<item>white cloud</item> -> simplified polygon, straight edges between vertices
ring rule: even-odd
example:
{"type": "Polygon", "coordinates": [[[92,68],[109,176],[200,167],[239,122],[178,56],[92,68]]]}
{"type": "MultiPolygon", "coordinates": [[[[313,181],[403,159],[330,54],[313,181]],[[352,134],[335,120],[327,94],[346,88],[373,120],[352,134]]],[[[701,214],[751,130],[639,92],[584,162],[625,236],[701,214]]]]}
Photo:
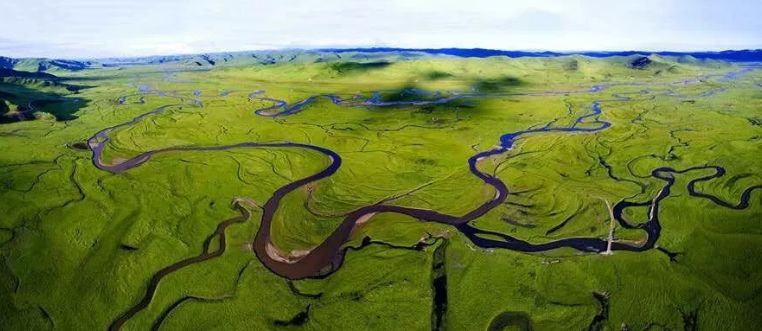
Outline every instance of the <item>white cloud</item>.
{"type": "Polygon", "coordinates": [[[478,47],[508,49],[590,50],[657,49],[684,50],[762,47],[762,3],[733,0],[720,2],[707,0],[689,1],[667,0],[614,1],[594,0],[552,0],[538,1],[474,0],[414,1],[410,0],[362,1],[318,0],[291,1],[205,0],[68,0],[4,0],[0,5],[2,36],[0,50],[4,55],[66,57],[118,56],[292,47],[374,46],[425,47],[478,47]]]}

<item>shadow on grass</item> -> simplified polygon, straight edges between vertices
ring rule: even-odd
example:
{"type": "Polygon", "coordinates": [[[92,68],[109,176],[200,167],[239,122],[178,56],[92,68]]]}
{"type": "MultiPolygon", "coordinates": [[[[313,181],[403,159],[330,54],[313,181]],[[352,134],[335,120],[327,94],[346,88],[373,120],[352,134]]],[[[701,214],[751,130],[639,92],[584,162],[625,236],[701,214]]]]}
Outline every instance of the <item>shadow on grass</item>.
{"type": "Polygon", "coordinates": [[[46,113],[52,115],[57,121],[64,121],[76,119],[76,114],[79,110],[87,105],[87,101],[81,98],[71,97],[84,87],[69,85],[58,85],[57,83],[45,82],[37,84],[31,84],[27,82],[15,82],[11,83],[0,81],[0,124],[36,119],[39,116],[34,113],[46,113]]]}
{"type": "Polygon", "coordinates": [[[382,92],[378,98],[378,100],[385,102],[403,102],[426,101],[433,101],[445,97],[443,94],[438,91],[431,91],[420,88],[414,84],[407,84],[397,89],[382,92]]]}
{"type": "Polygon", "coordinates": [[[433,81],[435,80],[439,80],[448,78],[453,77],[453,75],[447,72],[435,70],[431,70],[426,72],[422,75],[424,79],[433,81]]]}
{"type": "Polygon", "coordinates": [[[489,79],[481,79],[475,80],[472,86],[475,91],[483,93],[489,93],[500,92],[504,91],[509,88],[525,85],[525,82],[518,78],[511,76],[504,76],[499,78],[489,79]]]}
{"type": "Polygon", "coordinates": [[[330,68],[340,74],[352,74],[363,73],[374,70],[382,69],[392,64],[391,62],[383,61],[377,62],[337,62],[329,65],[330,68]]]}

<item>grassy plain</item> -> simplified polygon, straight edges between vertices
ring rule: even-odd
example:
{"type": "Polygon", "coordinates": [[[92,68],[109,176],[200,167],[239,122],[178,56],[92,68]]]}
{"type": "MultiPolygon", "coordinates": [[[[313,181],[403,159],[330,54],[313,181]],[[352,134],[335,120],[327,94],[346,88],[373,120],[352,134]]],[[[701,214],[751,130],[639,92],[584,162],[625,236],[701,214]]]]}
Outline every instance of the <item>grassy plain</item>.
{"type": "MultiPolygon", "coordinates": [[[[307,249],[320,243],[341,221],[341,214],[388,198],[395,204],[463,214],[491,198],[495,193],[469,172],[466,159],[497,144],[500,134],[542,125],[567,126],[601,99],[604,119],[613,125],[598,133],[537,133],[520,138],[511,152],[479,164],[503,180],[512,192],[508,202],[471,223],[479,228],[499,231],[536,244],[569,237],[607,237],[610,223],[604,201],[649,201],[664,183],[648,176],[652,169],[666,165],[678,169],[707,164],[725,166],[727,175],[696,187],[736,203],[743,189],[762,182],[762,101],[762,71],[752,71],[733,80],[723,80],[720,75],[740,69],[734,64],[655,57],[645,69],[629,68],[629,58],[596,59],[574,56],[557,58],[422,58],[224,66],[196,71],[180,65],[119,67],[55,73],[91,87],[65,97],[82,100],[73,117],[60,120],[50,117],[0,125],[0,330],[65,330],[103,329],[140,299],[151,276],[160,268],[200,253],[202,243],[221,221],[237,214],[229,207],[234,197],[248,197],[263,204],[278,187],[321,170],[329,161],[317,153],[296,149],[240,149],[222,152],[178,152],[159,155],[141,166],[119,175],[101,171],[90,163],[90,151],[74,148],[98,131],[165,105],[175,105],[134,125],[113,132],[104,157],[113,163],[148,150],[176,146],[208,146],[246,142],[290,141],[324,146],[340,154],[344,163],[336,174],[315,184],[311,195],[300,189],[286,197],[273,223],[273,240],[282,250],[307,249]],[[326,93],[369,96],[379,90],[387,100],[399,100],[401,91],[414,88],[445,93],[485,93],[439,105],[392,107],[350,107],[334,105],[324,97],[294,115],[275,118],[256,116],[254,110],[271,104],[249,99],[251,91],[265,90],[264,95],[292,103],[326,93]],[[590,92],[592,85],[607,85],[605,90],[590,92]]],[[[587,329],[602,306],[592,293],[607,293],[608,307],[602,330],[678,329],[695,324],[701,329],[749,330],[762,328],[762,259],[762,194],[754,192],[747,210],[729,210],[686,194],[686,181],[707,173],[683,173],[659,211],[663,231],[657,245],[678,255],[674,261],[658,249],[640,253],[582,254],[566,249],[538,254],[479,249],[453,228],[396,215],[377,215],[347,245],[359,246],[364,236],[393,245],[411,246],[428,233],[449,234],[444,260],[448,286],[444,330],[486,330],[495,317],[506,312],[527,315],[535,330],[587,329]]],[[[125,330],[148,330],[180,299],[191,296],[164,317],[161,330],[207,329],[420,330],[431,329],[433,245],[419,252],[374,245],[348,253],[344,267],[327,278],[287,282],[261,266],[249,247],[262,213],[253,207],[251,220],[229,228],[225,255],[166,276],[148,308],[126,323],[125,330]]],[[[642,231],[615,228],[618,240],[642,240],[642,231]]],[[[21,95],[20,89],[43,88],[8,82],[0,90],[21,95]]],[[[633,208],[626,216],[635,222],[645,221],[647,208],[633,208]]]]}

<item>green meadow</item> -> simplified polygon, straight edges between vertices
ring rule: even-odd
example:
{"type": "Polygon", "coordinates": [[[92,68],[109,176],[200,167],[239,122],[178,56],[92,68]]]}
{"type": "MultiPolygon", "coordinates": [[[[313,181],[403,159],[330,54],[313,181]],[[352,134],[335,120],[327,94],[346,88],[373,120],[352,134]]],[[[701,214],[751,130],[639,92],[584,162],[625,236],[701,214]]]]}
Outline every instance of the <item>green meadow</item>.
{"type": "MultiPolygon", "coordinates": [[[[238,57],[212,67],[180,63],[88,67],[81,71],[53,70],[57,82],[45,83],[47,78],[5,78],[1,81],[0,176],[0,330],[102,330],[141,299],[153,274],[164,267],[202,253],[202,245],[222,221],[240,215],[232,206],[235,198],[247,198],[251,218],[227,228],[224,254],[164,276],[148,306],[124,323],[123,330],[431,330],[535,330],[752,330],[762,328],[762,192],[752,190],[747,209],[733,210],[688,194],[687,183],[712,171],[700,170],[674,175],[675,184],[658,209],[661,232],[656,248],[644,252],[584,253],[565,248],[536,253],[480,248],[454,227],[395,214],[377,214],[351,235],[344,264],[328,277],[290,281],[270,272],[250,249],[266,202],[279,187],[322,170],[330,161],[318,152],[294,148],[243,148],[224,151],[181,151],[158,154],[138,167],[116,174],[95,168],[86,141],[97,132],[167,105],[164,111],[110,132],[102,160],[113,165],[147,151],[173,147],[219,146],[247,142],[295,142],[325,147],[341,155],[342,165],[334,175],[286,195],[272,222],[272,242],[283,252],[312,249],[330,235],[349,211],[380,202],[462,215],[491,199],[496,192],[468,170],[468,157],[498,145],[501,134],[543,126],[568,127],[601,100],[601,119],[612,126],[597,132],[541,132],[521,136],[507,153],[479,162],[478,167],[504,181],[511,193],[505,202],[469,224],[480,229],[502,233],[535,244],[580,237],[607,239],[611,230],[615,241],[636,244],[645,240],[645,231],[612,225],[606,203],[652,201],[665,183],[650,176],[653,169],[717,165],[726,169],[725,176],[697,183],[696,189],[736,205],[745,189],[762,183],[762,70],[751,70],[727,80],[722,75],[743,70],[741,64],[655,56],[642,68],[633,68],[634,57],[472,58],[351,53],[336,57],[301,53],[296,60],[263,64],[238,57]],[[399,106],[337,105],[324,96],[290,116],[262,117],[254,112],[275,103],[249,95],[259,89],[262,96],[293,104],[311,96],[334,94],[366,100],[379,90],[381,101],[433,100],[441,96],[467,95],[449,102],[399,106]],[[439,275],[446,278],[445,304],[437,310],[434,281],[439,275]],[[429,235],[428,247],[407,250],[429,235]],[[24,121],[15,121],[19,112],[27,112],[24,121]]],[[[647,221],[648,207],[627,208],[624,217],[635,225],[647,221]]],[[[220,239],[212,239],[212,249],[220,249],[220,239]]]]}

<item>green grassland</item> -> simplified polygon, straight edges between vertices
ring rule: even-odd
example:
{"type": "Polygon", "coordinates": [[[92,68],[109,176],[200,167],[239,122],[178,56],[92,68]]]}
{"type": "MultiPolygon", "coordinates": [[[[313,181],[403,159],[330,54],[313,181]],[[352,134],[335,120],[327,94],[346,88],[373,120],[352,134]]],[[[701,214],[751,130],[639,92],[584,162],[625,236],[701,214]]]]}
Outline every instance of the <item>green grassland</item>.
{"type": "MultiPolygon", "coordinates": [[[[150,277],[163,267],[201,253],[202,244],[221,221],[238,215],[230,206],[237,196],[264,203],[278,187],[312,174],[329,165],[325,156],[304,149],[260,148],[210,152],[173,152],[154,156],[148,163],[117,175],[93,167],[90,150],[76,148],[97,132],[168,104],[166,110],[111,133],[103,160],[116,163],[146,151],[176,146],[213,146],[239,143],[289,141],[323,146],[340,154],[344,163],[335,175],[287,195],[276,215],[272,227],[273,242],[283,251],[308,249],[322,242],[351,210],[381,201],[461,215],[490,199],[496,193],[468,171],[468,157],[497,145],[502,134],[542,125],[569,126],[599,99],[610,128],[596,133],[539,133],[522,136],[509,153],[481,162],[478,167],[503,179],[512,193],[506,202],[470,224],[482,229],[502,232],[535,244],[571,237],[607,237],[610,222],[605,201],[650,201],[664,185],[649,172],[664,165],[677,169],[706,164],[723,166],[728,174],[695,187],[736,204],[745,188],[762,183],[762,70],[751,71],[733,79],[721,79],[724,73],[741,70],[737,64],[651,56],[646,68],[632,68],[630,57],[488,58],[412,57],[355,54],[352,60],[323,57],[267,65],[234,58],[227,65],[195,67],[187,64],[125,66],[53,71],[68,84],[88,87],[74,92],[33,82],[5,80],[0,87],[7,105],[25,104],[34,99],[79,99],[39,110],[36,120],[0,124],[0,330],[102,330],[143,296],[150,277]],[[482,96],[426,106],[354,107],[335,105],[323,97],[294,115],[272,118],[255,115],[253,111],[273,103],[249,98],[250,92],[263,89],[266,96],[294,103],[316,94],[370,95],[379,90],[386,101],[432,96],[400,94],[405,91],[440,91],[443,95],[478,93],[482,96]],[[591,93],[591,86],[602,84],[607,88],[591,93]]],[[[687,181],[710,172],[696,171],[678,175],[670,196],[661,204],[659,247],[677,254],[674,259],[656,248],[642,253],[584,254],[568,249],[533,254],[477,247],[454,228],[394,214],[377,214],[345,245],[359,248],[364,237],[394,246],[412,246],[429,234],[446,237],[419,251],[374,244],[348,252],[344,266],[326,278],[286,281],[264,268],[250,248],[262,211],[250,205],[251,218],[228,229],[224,255],[177,271],[162,279],[150,305],[123,325],[128,330],[248,329],[363,330],[426,330],[432,328],[435,251],[442,247],[447,300],[442,330],[486,330],[498,314],[520,322],[506,325],[541,330],[597,329],[608,330],[716,329],[749,330],[762,328],[762,194],[755,190],[745,210],[730,210],[687,194],[687,181]],[[602,308],[594,293],[608,297],[602,323],[591,323],[602,308]]],[[[645,239],[642,231],[615,227],[616,240],[635,242],[645,239]]],[[[646,221],[648,209],[629,208],[625,216],[636,223],[646,221]]]]}

